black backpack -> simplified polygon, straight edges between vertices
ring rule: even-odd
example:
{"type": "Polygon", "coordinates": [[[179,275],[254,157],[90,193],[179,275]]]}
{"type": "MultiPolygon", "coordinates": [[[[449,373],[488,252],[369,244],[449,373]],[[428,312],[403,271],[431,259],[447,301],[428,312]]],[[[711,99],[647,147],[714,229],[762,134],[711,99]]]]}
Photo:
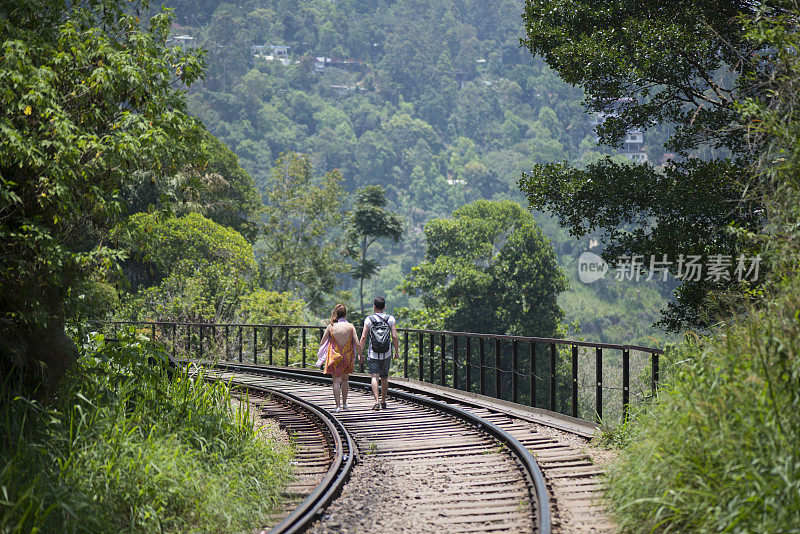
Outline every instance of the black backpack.
{"type": "Polygon", "coordinates": [[[370,340],[373,353],[380,354],[388,352],[390,348],[390,342],[391,328],[386,320],[379,315],[376,314],[369,317],[370,321],[370,340]],[[375,318],[379,319],[376,322],[375,318]]]}

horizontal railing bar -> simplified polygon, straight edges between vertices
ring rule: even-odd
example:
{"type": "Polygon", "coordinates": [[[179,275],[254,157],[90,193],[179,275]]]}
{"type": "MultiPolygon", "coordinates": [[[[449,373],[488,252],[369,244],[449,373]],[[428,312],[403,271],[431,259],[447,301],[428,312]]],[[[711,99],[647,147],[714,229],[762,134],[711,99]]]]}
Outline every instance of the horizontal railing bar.
{"type": "MultiPolygon", "coordinates": [[[[663,349],[633,345],[614,344],[554,338],[532,337],[497,334],[467,332],[441,331],[423,329],[397,328],[398,333],[410,333],[443,335],[489,339],[525,341],[539,343],[551,343],[562,345],[619,350],[631,350],[656,354],[664,354],[663,349]]],[[[266,327],[297,329],[305,328],[309,329],[324,330],[327,326],[311,325],[304,325],[229,323],[210,323],[163,321],[91,321],[89,322],[112,324],[151,325],[167,325],[215,327],[220,326],[268,328],[266,327]]]]}

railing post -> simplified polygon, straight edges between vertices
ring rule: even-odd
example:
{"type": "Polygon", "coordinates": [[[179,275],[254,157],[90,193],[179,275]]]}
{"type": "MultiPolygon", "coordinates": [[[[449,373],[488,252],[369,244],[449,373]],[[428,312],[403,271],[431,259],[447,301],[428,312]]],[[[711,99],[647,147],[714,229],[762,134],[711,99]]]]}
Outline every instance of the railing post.
{"type": "Polygon", "coordinates": [[[597,346],[596,351],[596,391],[596,410],[598,418],[602,420],[603,413],[602,398],[603,394],[602,381],[602,348],[597,346]]]}
{"type": "Polygon", "coordinates": [[[200,324],[198,325],[199,329],[199,353],[200,359],[202,359],[204,354],[204,349],[203,345],[204,337],[204,331],[203,326],[204,325],[200,324]]]}
{"type": "Polygon", "coordinates": [[[188,322],[186,325],[187,338],[186,336],[186,344],[187,348],[186,351],[186,355],[187,359],[190,358],[191,348],[191,330],[190,325],[188,322]]]}
{"type": "Polygon", "coordinates": [[[440,349],[440,385],[445,386],[446,384],[446,361],[445,354],[446,346],[445,348],[446,338],[445,334],[441,334],[440,341],[441,346],[440,349]]]}
{"type": "Polygon", "coordinates": [[[156,340],[156,325],[154,321],[151,326],[152,326],[151,331],[152,335],[151,339],[154,344],[156,340]]]}
{"type": "Polygon", "coordinates": [[[419,380],[424,383],[424,355],[423,346],[424,336],[421,331],[418,335],[418,355],[419,363],[418,361],[419,375],[419,380]]]}
{"type": "Polygon", "coordinates": [[[253,325],[253,358],[254,364],[257,364],[257,329],[255,325],[253,325]]]}
{"type": "Polygon", "coordinates": [[[453,338],[453,385],[454,389],[459,389],[458,384],[458,337],[454,335],[453,338]]]}
{"type": "Polygon", "coordinates": [[[469,336],[465,336],[466,353],[465,358],[465,375],[466,385],[465,389],[467,392],[471,392],[471,340],[469,336]]]}
{"type": "Polygon", "coordinates": [[[430,332],[429,339],[429,374],[430,382],[434,383],[435,378],[434,359],[435,341],[434,334],[430,332]]]}
{"type": "Polygon", "coordinates": [[[229,333],[229,326],[227,323],[225,326],[225,360],[228,361],[230,360],[229,333]]]}
{"type": "Polygon", "coordinates": [[[239,333],[238,337],[239,345],[239,363],[243,363],[243,327],[240,323],[239,328],[239,333]]]}
{"type": "Polygon", "coordinates": [[[622,399],[623,421],[627,421],[629,413],[629,387],[630,383],[629,370],[629,349],[623,349],[622,354],[622,380],[623,384],[622,399]]]}
{"type": "Polygon", "coordinates": [[[268,337],[267,341],[268,349],[268,361],[270,366],[274,365],[273,364],[273,327],[269,325],[268,330],[268,337]]]}
{"type": "Polygon", "coordinates": [[[572,416],[578,418],[578,346],[573,344],[571,348],[572,356],[572,382],[571,386],[572,402],[572,416]]]}
{"type": "Polygon", "coordinates": [[[512,342],[512,400],[515,404],[518,402],[518,379],[517,375],[518,363],[518,342],[515,338],[512,342]]]}
{"type": "Polygon", "coordinates": [[[534,341],[530,341],[530,369],[529,367],[530,375],[530,404],[532,407],[536,407],[536,373],[536,346],[534,341]]]}
{"type": "Polygon", "coordinates": [[[483,337],[479,337],[479,362],[480,366],[479,385],[481,395],[485,395],[485,381],[484,377],[485,371],[485,345],[483,337]]]}
{"type": "Polygon", "coordinates": [[[302,327],[301,331],[302,341],[302,368],[306,368],[306,331],[305,327],[302,327]]]}
{"type": "Polygon", "coordinates": [[[404,356],[403,373],[403,377],[408,379],[408,369],[409,347],[409,335],[408,331],[404,331],[404,356]]]}
{"type": "Polygon", "coordinates": [[[173,358],[176,358],[177,333],[177,323],[173,322],[172,325],[172,352],[173,358]]]}
{"type": "Polygon", "coordinates": [[[501,389],[500,366],[500,339],[496,337],[494,339],[494,364],[495,374],[494,387],[495,385],[494,394],[495,398],[501,399],[501,394],[500,387],[501,389]]]}
{"type": "Polygon", "coordinates": [[[287,368],[289,365],[289,328],[287,325],[285,328],[285,339],[284,360],[284,364],[287,368]]]}
{"type": "Polygon", "coordinates": [[[658,383],[659,379],[659,355],[655,352],[651,352],[652,372],[652,396],[655,398],[658,383]]]}
{"type": "Polygon", "coordinates": [[[551,343],[550,360],[550,411],[556,411],[556,362],[557,349],[555,343],[551,343]]]}

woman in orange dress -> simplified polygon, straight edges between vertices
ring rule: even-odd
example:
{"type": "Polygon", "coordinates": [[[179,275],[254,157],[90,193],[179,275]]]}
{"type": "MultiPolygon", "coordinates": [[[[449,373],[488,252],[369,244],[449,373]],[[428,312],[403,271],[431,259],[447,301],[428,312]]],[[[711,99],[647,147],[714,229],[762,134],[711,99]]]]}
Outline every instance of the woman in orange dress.
{"type": "Polygon", "coordinates": [[[355,353],[360,353],[361,349],[355,327],[347,321],[346,316],[347,311],[345,305],[337,304],[333,310],[330,322],[320,344],[328,343],[327,355],[324,367],[324,373],[332,375],[334,400],[336,404],[335,412],[348,410],[347,398],[349,390],[349,374],[353,372],[355,353]]]}

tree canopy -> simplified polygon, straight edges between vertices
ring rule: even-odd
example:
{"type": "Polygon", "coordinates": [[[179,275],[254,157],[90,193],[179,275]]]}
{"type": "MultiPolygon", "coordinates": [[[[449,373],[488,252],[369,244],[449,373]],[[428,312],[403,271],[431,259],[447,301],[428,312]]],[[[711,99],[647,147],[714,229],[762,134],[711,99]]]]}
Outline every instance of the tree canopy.
{"type": "MultiPolygon", "coordinates": [[[[751,252],[730,230],[758,231],[765,223],[759,198],[748,193],[754,185],[754,176],[747,171],[747,160],[753,147],[746,142],[744,124],[736,109],[735,100],[746,95],[753,64],[749,59],[758,46],[745,38],[740,15],[751,14],[756,5],[746,2],[657,2],[648,4],[577,2],[558,0],[527,0],[525,10],[526,37],[521,41],[534,54],[538,54],[567,82],[581,86],[586,92],[586,108],[604,119],[597,130],[602,142],[617,146],[631,129],[647,130],[658,124],[672,127],[665,149],[674,153],[674,162],[661,171],[648,165],[632,166],[606,159],[580,169],[557,163],[536,165],[519,183],[534,208],[552,210],[576,237],[598,233],[606,246],[604,257],[614,265],[620,255],[642,254],[646,257],[679,253],[705,256],[721,254],[731,257],[751,252]]],[[[736,282],[686,281],[677,292],[677,301],[665,312],[662,323],[672,328],[709,326],[718,316],[709,297],[736,282]]]]}
{"type": "Polygon", "coordinates": [[[258,270],[252,246],[236,231],[218,224],[196,213],[176,218],[157,213],[150,214],[140,213],[129,218],[123,240],[131,258],[125,269],[136,290],[125,305],[123,314],[133,319],[215,322],[232,319],[242,296],[255,290],[258,270]]]}
{"type": "Polygon", "coordinates": [[[262,237],[256,244],[259,257],[261,284],[279,292],[294,291],[314,310],[327,308],[336,291],[337,277],[346,269],[341,252],[341,245],[330,231],[342,225],[344,217],[342,210],[345,198],[341,185],[342,177],[339,171],[333,170],[320,177],[314,176],[313,165],[307,155],[288,152],[280,155],[272,170],[272,177],[265,195],[265,223],[262,237]]]}
{"type": "Polygon", "coordinates": [[[347,236],[351,243],[351,248],[348,255],[356,262],[351,270],[351,276],[359,281],[359,311],[364,314],[363,293],[363,280],[373,278],[381,264],[378,260],[367,257],[368,250],[378,239],[387,239],[397,242],[402,238],[403,234],[402,222],[398,215],[386,209],[387,201],[383,187],[378,186],[367,186],[356,191],[354,208],[348,215],[346,223],[347,236]]]}
{"type": "Polygon", "coordinates": [[[31,368],[36,360],[47,363],[47,376],[58,377],[75,353],[63,335],[63,322],[75,308],[69,305],[70,288],[81,286],[84,280],[110,268],[121,257],[108,240],[108,231],[127,209],[121,190],[124,183],[142,171],[169,176],[184,166],[187,150],[196,142],[200,124],[187,114],[183,91],[177,87],[191,84],[203,75],[202,55],[166,46],[172,18],[162,11],[143,23],[137,14],[138,8],[120,0],[75,3],[52,0],[4,3],[0,10],[0,240],[2,248],[0,255],[0,328],[5,341],[0,349],[2,367],[31,368]]]}
{"type": "Polygon", "coordinates": [[[426,225],[427,253],[423,262],[412,269],[403,286],[405,291],[421,296],[425,309],[416,319],[431,327],[459,331],[491,332],[531,336],[553,337],[557,335],[563,314],[557,302],[558,295],[570,286],[558,265],[551,245],[530,214],[519,204],[509,201],[492,201],[480,200],[454,210],[452,218],[431,220],[426,225]]]}

